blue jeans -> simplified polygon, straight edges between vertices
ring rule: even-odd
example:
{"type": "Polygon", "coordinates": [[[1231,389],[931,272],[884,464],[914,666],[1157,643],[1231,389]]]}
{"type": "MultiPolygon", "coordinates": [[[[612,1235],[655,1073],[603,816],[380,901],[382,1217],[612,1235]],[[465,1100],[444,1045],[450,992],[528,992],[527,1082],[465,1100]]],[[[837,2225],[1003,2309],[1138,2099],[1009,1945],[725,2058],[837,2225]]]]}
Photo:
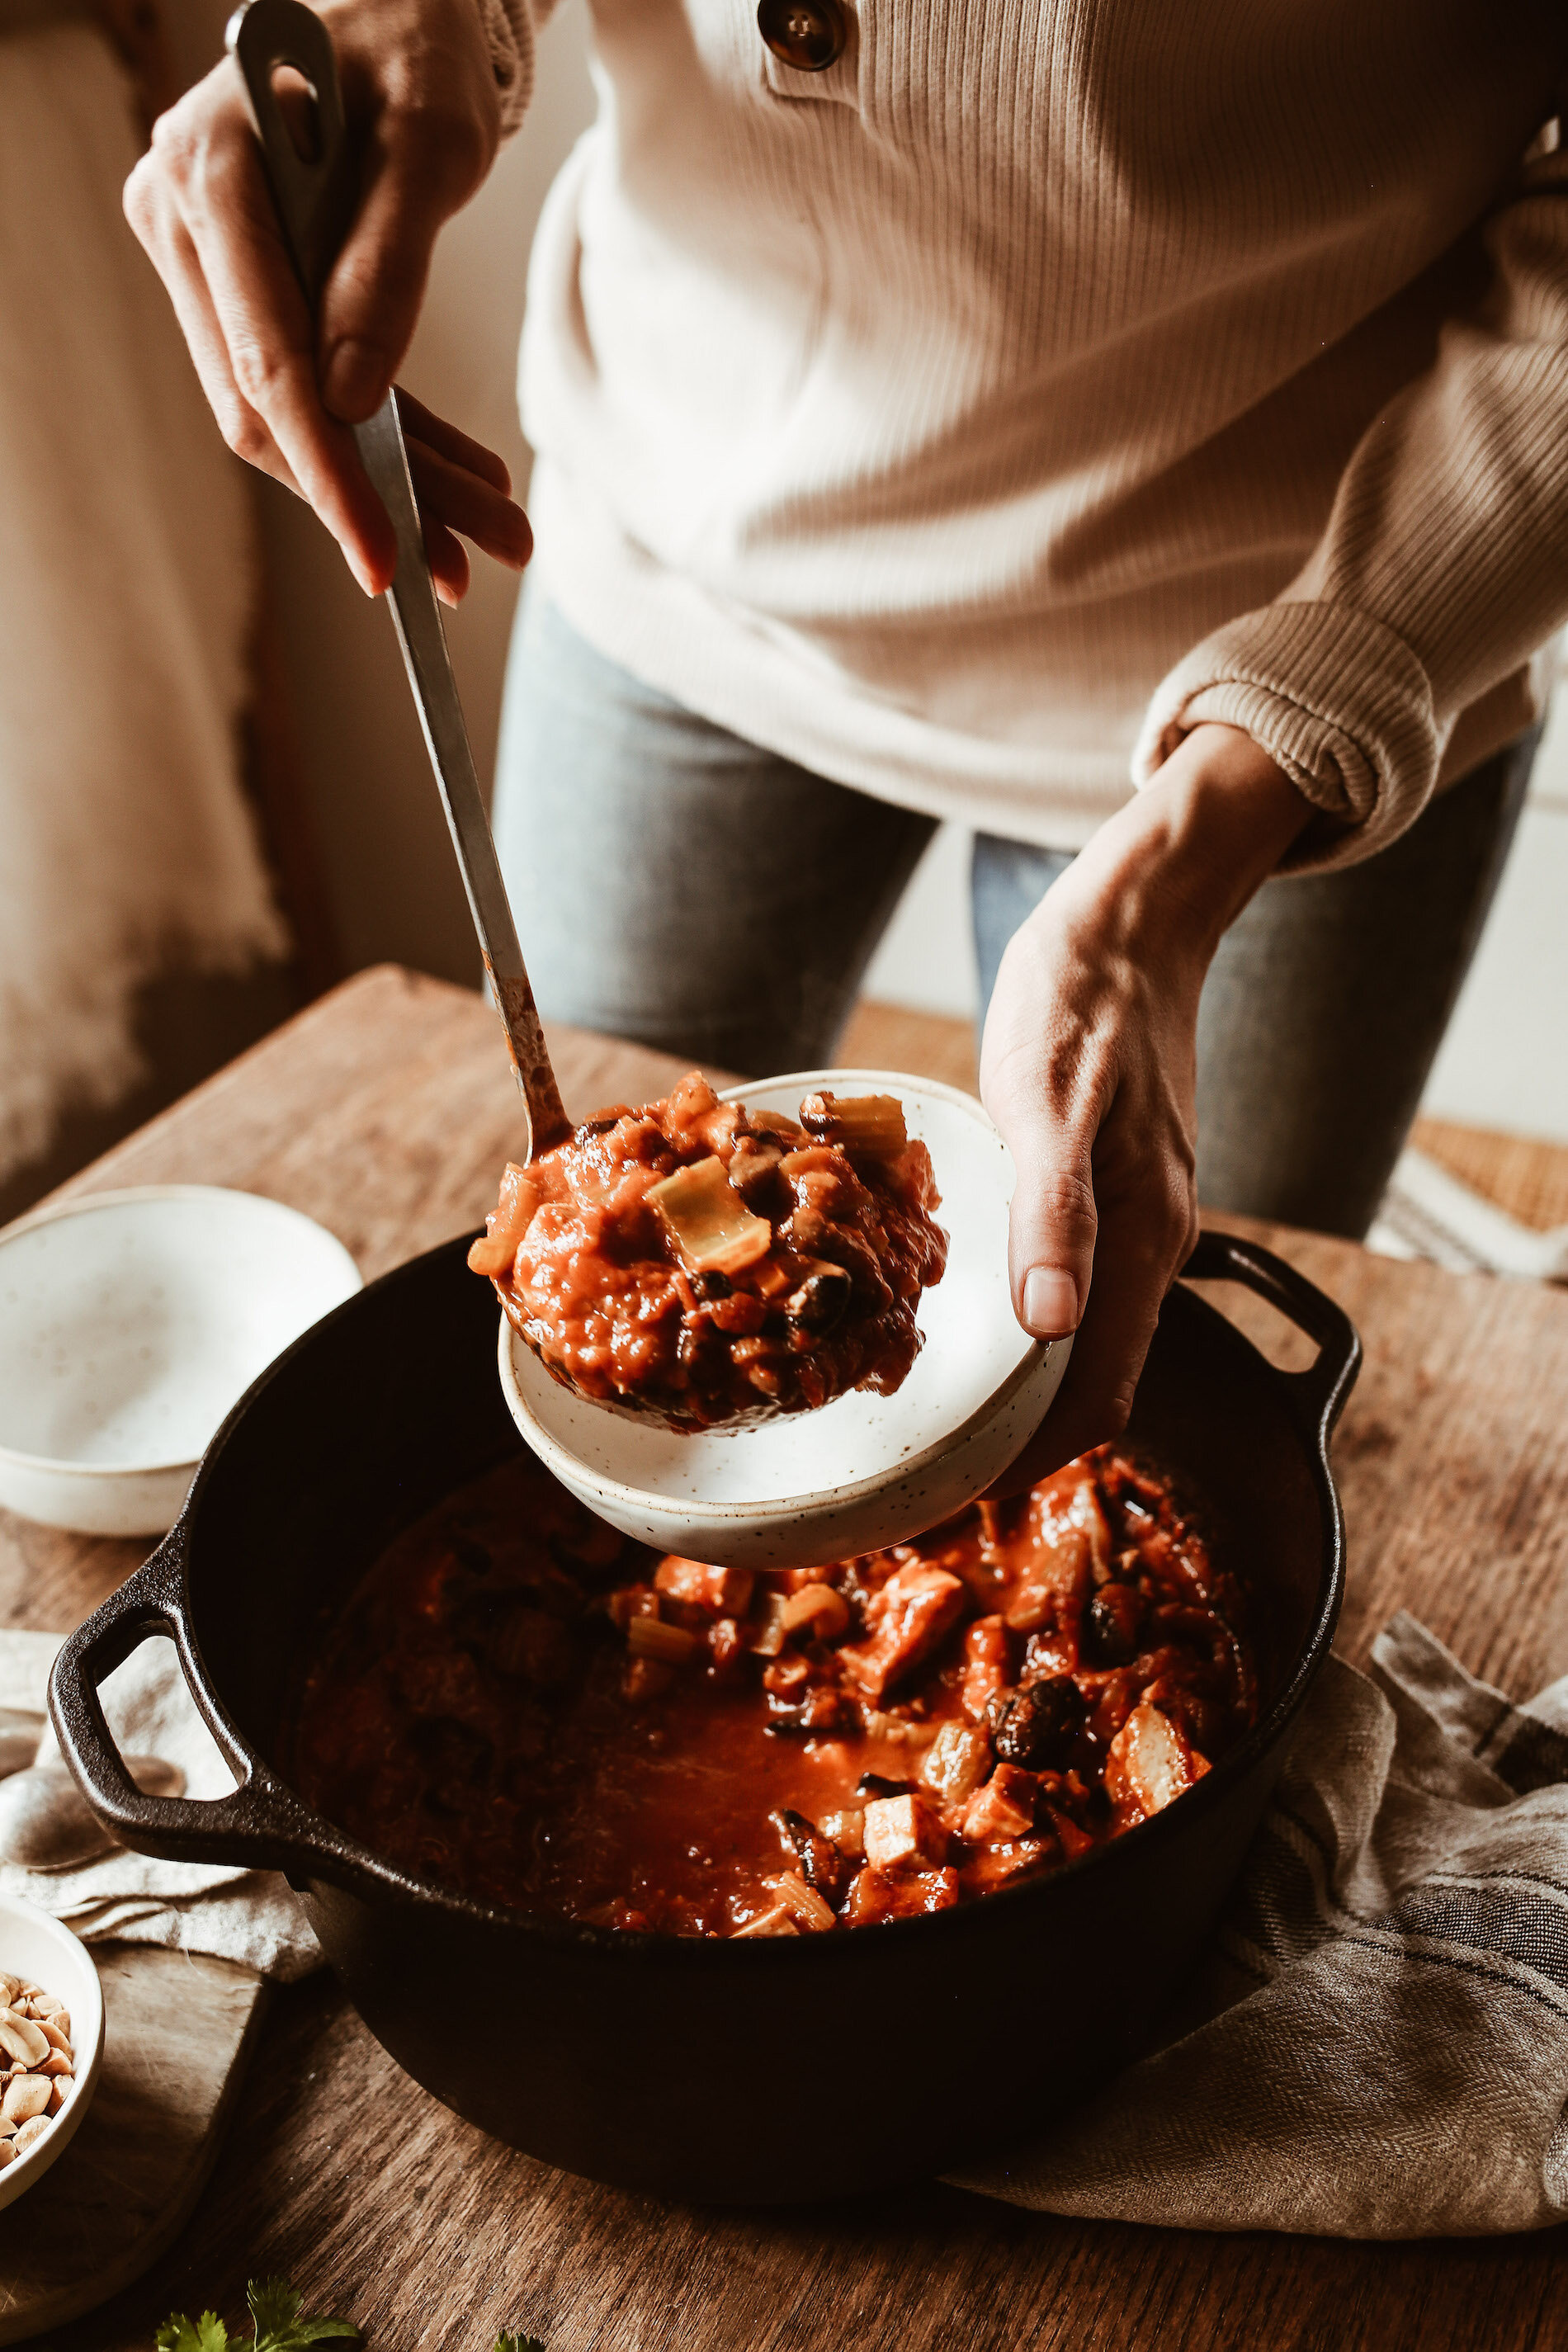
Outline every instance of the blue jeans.
{"type": "MultiPolygon", "coordinates": [[[[524,592],[514,634],[498,761],[494,831],[542,1013],[752,1075],[829,1063],[871,954],[933,832],[934,821],[827,781],[711,725],[597,654],[540,596],[524,592]]],[[[1267,883],[1223,940],[1203,992],[1198,1035],[1198,1184],[1203,1203],[1357,1236],[1369,1225],[1408,1129],[1484,921],[1520,812],[1536,737],[1491,760],[1431,805],[1410,832],[1373,861],[1328,875],[1267,883]]],[[[982,835],[973,846],[973,909],[984,1015],[1004,948],[1071,856],[982,835]]]]}

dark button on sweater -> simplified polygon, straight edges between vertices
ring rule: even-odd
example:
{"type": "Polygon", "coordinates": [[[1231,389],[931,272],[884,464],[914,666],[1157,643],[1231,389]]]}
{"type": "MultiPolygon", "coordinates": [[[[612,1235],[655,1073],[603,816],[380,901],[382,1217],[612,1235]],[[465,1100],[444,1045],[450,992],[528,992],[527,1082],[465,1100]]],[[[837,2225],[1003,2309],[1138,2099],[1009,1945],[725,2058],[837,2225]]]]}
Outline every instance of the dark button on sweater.
{"type": "Polygon", "coordinates": [[[780,61],[802,72],[820,72],[834,64],[842,55],[847,39],[845,14],[839,0],[760,0],[756,20],[764,44],[780,61]]]}

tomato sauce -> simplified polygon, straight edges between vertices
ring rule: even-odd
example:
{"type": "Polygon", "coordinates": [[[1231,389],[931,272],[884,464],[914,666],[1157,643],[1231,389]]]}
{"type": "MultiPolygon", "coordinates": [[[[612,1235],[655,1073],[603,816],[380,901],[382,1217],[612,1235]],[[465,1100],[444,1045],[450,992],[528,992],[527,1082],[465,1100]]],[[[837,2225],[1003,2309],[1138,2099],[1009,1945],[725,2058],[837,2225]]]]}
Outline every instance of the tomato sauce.
{"type": "Polygon", "coordinates": [[[364,1577],[308,1663],[289,1759],[300,1794],[339,1825],[408,1871],[486,1902],[561,1913],[610,1927],[713,1936],[826,1933],[956,1904],[1058,1868],[1182,1795],[1257,1717],[1257,1688],[1239,1593],[1162,1476],[1112,1448],[1100,1448],[1006,1506],[976,1505],[916,1544],[768,1577],[648,1553],[592,1517],[528,1455],[510,1461],[454,1495],[399,1537],[364,1577]]]}
{"type": "Polygon", "coordinates": [[[813,1409],[853,1386],[889,1394],[901,1384],[921,1345],[914,1313],[922,1291],[943,1274],[947,1237],[931,1213],[940,1203],[928,1150],[906,1136],[900,1107],[889,1097],[808,1097],[798,1121],[722,1102],[695,1072],[660,1103],[611,1108],[527,1168],[509,1167],[486,1235],[470,1252],[469,1265],[492,1280],[506,1314],[553,1376],[588,1399],[653,1412],[673,1427],[693,1429],[813,1409]]]}

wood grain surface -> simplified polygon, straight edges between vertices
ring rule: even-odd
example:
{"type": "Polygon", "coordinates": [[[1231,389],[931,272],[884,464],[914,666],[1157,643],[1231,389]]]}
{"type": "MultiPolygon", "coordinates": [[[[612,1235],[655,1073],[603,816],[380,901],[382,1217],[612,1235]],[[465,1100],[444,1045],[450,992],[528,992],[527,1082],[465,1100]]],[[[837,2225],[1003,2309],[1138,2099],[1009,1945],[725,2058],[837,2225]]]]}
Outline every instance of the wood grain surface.
{"type": "MultiPolygon", "coordinates": [[[[562,2176],[483,2138],[400,2074],[324,1975],[275,1994],[214,2176],[180,2242],[149,2276],[91,2317],[49,2336],[53,2352],[143,2352],[170,2306],[240,2311],[246,2276],[277,2269],[294,2277],[314,2307],[347,2310],[377,2352],[489,2352],[502,2322],[539,2332],[552,2352],[1524,2352],[1568,2343],[1568,2261],[1561,2230],[1526,2240],[1376,2245],[1094,2225],[1029,2215],[935,2185],[830,2210],[730,2214],[663,2206],[562,2176]]],[[[1376,1259],[1344,1243],[1270,1230],[1262,1236],[1341,1299],[1363,1328],[1368,1360],[1336,1449],[1351,1532],[1350,1589],[1341,1647],[1354,1659],[1395,1608],[1411,1607],[1470,1665],[1521,1696],[1568,1666],[1568,1295],[1376,1259]]],[[[342,1236],[369,1275],[479,1220],[518,1128],[510,1076],[492,1013],[461,991],[385,971],[361,976],[86,1173],[74,1189],[171,1179],[245,1184],[305,1208],[342,1236]]],[[[140,1549],[55,1537],[0,1523],[0,1614],[34,1625],[72,1622],[135,1563],[140,1549]]],[[[551,1045],[573,1113],[659,1088],[672,1064],[601,1041],[552,1032],[551,1045]]],[[[798,2021],[759,2019],[758,2098],[795,2096],[798,2021]]],[[[857,2095],[852,2073],[827,2127],[876,2133],[875,2101],[857,2095]]],[[[462,1987],[431,1988],[462,2027],[462,1987]]],[[[832,2020],[805,2021],[814,2045],[832,2047],[832,2020]]]]}
{"type": "Polygon", "coordinates": [[[43,2179],[0,2215],[0,2347],[30,2340],[99,2305],[153,2263],[174,2242],[206,2183],[267,1990],[254,1972],[226,1959],[122,1943],[96,1952],[105,2006],[104,2057],[93,2102],[68,2147],[43,2179]]]}

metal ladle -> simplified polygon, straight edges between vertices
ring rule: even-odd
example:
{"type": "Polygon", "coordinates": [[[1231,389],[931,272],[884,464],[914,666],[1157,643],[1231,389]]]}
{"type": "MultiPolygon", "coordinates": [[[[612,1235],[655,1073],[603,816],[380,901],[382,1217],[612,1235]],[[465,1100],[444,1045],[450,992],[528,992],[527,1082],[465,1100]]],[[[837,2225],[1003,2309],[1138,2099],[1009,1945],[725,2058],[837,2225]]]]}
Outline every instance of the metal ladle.
{"type": "MultiPolygon", "coordinates": [[[[353,429],[362,462],[395,527],[398,561],[388,599],[494,998],[504,1029],[529,1127],[528,1160],[568,1139],[572,1132],[554,1076],[480,792],[425,546],[395,388],[374,416],[353,429]]],[[[312,316],[354,215],[357,188],[330,33],[302,0],[249,0],[229,20],[226,38],[244,79],[286,247],[312,316]],[[293,68],[309,85],[314,102],[312,153],[301,154],[284,118],[274,80],[281,68],[293,68]]]]}
{"type": "MultiPolygon", "coordinates": [[[[0,1861],[38,1872],[58,1873],[78,1867],[118,1848],[121,1843],[91,1811],[64,1763],[50,1761],[13,1771],[0,1782],[0,1861]]],[[[124,1759],[125,1768],[142,1792],[153,1797],[178,1797],[184,1791],[185,1775],[178,1766],[154,1756],[133,1756],[124,1759]]]]}

